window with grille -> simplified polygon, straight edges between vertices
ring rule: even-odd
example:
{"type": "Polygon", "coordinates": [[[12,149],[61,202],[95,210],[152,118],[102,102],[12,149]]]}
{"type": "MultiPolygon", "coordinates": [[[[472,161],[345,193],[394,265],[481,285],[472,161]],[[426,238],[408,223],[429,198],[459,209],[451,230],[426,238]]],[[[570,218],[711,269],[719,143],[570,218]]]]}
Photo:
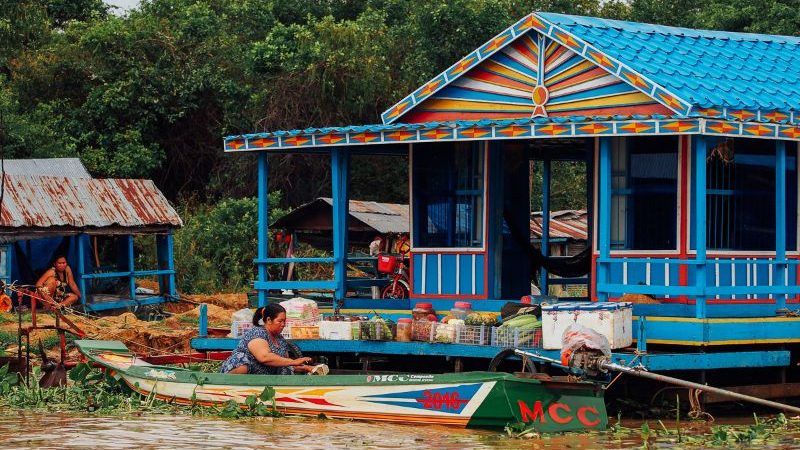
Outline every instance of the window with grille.
{"type": "Polygon", "coordinates": [[[677,248],[678,137],[673,136],[655,136],[651,137],[617,138],[613,140],[612,149],[611,248],[621,250],[668,250],[677,248]]]}
{"type": "Polygon", "coordinates": [[[481,247],[483,244],[484,144],[480,142],[458,143],[418,144],[413,147],[413,170],[414,247],[443,248],[460,247],[464,248],[481,247]]]}
{"type": "MultiPolygon", "coordinates": [[[[768,251],[776,248],[776,156],[775,141],[754,139],[708,138],[706,172],[706,203],[707,225],[706,230],[707,248],[713,250],[768,251]]],[[[797,162],[796,151],[790,151],[791,145],[787,145],[786,174],[786,210],[787,250],[797,250],[797,162]]]]}

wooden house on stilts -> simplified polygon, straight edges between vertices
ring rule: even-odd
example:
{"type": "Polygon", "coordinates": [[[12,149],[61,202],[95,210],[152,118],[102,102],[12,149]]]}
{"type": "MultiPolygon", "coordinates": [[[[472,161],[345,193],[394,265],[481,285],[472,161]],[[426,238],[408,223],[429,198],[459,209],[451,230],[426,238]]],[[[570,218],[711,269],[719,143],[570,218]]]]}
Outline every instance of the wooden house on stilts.
{"type": "MultiPolygon", "coordinates": [[[[550,161],[562,160],[586,161],[591,265],[589,294],[592,301],[616,300],[625,294],[646,294],[659,303],[634,305],[634,334],[643,363],[651,370],[695,370],[754,367],[789,367],[791,352],[784,345],[800,342],[800,318],[786,312],[800,303],[800,249],[798,245],[798,144],[800,133],[800,38],[698,30],[538,12],[524,17],[386,110],[380,124],[235,135],[225,138],[226,153],[258,153],[260,216],[257,289],[263,303],[268,289],[330,289],[344,308],[406,310],[418,299],[429,299],[438,310],[447,310],[454,301],[471,300],[475,309],[496,310],[505,302],[530,293],[530,262],[515,230],[529,231],[529,160],[543,159],[543,214],[549,215],[550,161]],[[351,154],[408,153],[410,162],[411,300],[378,305],[372,300],[347,299],[348,288],[371,280],[347,280],[346,225],[351,154]],[[327,281],[268,281],[266,265],[285,261],[268,258],[266,218],[268,161],[269,154],[312,151],[330,154],[333,185],[334,257],[293,261],[331,263],[335,277],[327,281]],[[672,353],[653,352],[653,345],[670,346],[672,353]]],[[[542,248],[547,249],[548,229],[542,229],[542,248]]]]}

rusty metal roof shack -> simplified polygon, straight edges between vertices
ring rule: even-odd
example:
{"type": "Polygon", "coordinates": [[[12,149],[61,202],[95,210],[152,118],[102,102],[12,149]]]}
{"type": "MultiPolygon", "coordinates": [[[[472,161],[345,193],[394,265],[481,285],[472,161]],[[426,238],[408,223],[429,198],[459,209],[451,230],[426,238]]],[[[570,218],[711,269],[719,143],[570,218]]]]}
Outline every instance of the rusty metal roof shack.
{"type": "Polygon", "coordinates": [[[58,169],[60,161],[38,161],[24,160],[11,170],[15,175],[5,174],[0,209],[0,278],[6,282],[17,280],[22,284],[34,283],[43,269],[49,266],[56,255],[64,255],[71,266],[81,293],[80,301],[86,310],[96,311],[143,306],[161,303],[176,296],[172,230],[183,225],[175,210],[152,181],[133,179],[92,179],[79,162],[63,169],[63,176],[41,176],[58,169]],[[137,266],[134,236],[146,234],[154,236],[154,243],[148,235],[140,245],[155,245],[155,266],[151,268],[137,266]],[[101,262],[98,251],[100,236],[111,237],[109,258],[101,262]],[[145,278],[158,282],[158,290],[143,289],[140,293],[137,281],[145,278]]]}
{"type": "MultiPolygon", "coordinates": [[[[560,239],[576,241],[586,241],[588,237],[587,210],[563,210],[550,213],[549,235],[551,239],[560,239]]],[[[531,238],[536,241],[540,240],[542,236],[542,212],[538,211],[531,214],[530,226],[531,238]]]]}
{"type": "Polygon", "coordinates": [[[40,176],[18,176],[6,175],[4,192],[0,214],[0,240],[11,241],[55,234],[62,235],[76,233],[126,234],[140,232],[154,232],[182,226],[182,221],[175,210],[151,180],[103,179],[40,176]]]}
{"type": "Polygon", "coordinates": [[[17,176],[21,175],[42,176],[68,177],[73,178],[92,178],[88,171],[78,158],[49,158],[45,159],[16,159],[3,161],[3,169],[6,175],[10,175],[17,176]]]}
{"type": "MultiPolygon", "coordinates": [[[[408,233],[409,229],[409,210],[408,205],[354,200],[350,200],[348,228],[350,242],[354,244],[367,244],[377,235],[408,233]]],[[[318,198],[313,201],[302,205],[276,221],[270,226],[282,229],[294,231],[300,240],[321,247],[330,246],[332,235],[332,226],[333,200],[329,198],[318,198]]]]}

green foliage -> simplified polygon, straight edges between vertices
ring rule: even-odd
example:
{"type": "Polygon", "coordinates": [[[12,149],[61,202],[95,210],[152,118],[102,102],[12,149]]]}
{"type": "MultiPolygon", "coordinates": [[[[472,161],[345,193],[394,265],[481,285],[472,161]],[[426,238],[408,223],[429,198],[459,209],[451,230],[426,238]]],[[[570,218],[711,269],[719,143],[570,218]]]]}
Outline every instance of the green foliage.
{"type": "MultiPolygon", "coordinates": [[[[184,227],[175,232],[174,249],[178,288],[183,293],[244,291],[249,289],[250,283],[255,277],[253,261],[257,254],[258,204],[256,197],[242,199],[226,199],[213,206],[199,205],[183,209],[184,227]]],[[[286,212],[276,207],[280,198],[280,192],[271,192],[269,202],[270,222],[286,212]]]]}
{"type": "Polygon", "coordinates": [[[18,383],[18,374],[9,372],[9,364],[0,367],[0,396],[6,395],[13,388],[11,387],[18,383]]]}
{"type": "Polygon", "coordinates": [[[18,341],[18,334],[2,330],[0,330],[0,347],[4,347],[12,344],[16,344],[18,341]]]}

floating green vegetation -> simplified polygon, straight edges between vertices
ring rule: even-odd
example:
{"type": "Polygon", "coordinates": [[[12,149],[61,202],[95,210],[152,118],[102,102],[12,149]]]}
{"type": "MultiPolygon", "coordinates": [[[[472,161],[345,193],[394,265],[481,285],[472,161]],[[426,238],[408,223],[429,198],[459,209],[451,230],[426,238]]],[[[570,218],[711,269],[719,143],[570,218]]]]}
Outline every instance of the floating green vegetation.
{"type": "MultiPolygon", "coordinates": [[[[677,446],[681,448],[723,448],[779,445],[786,436],[800,432],[800,419],[795,418],[789,419],[782,412],[771,418],[761,418],[754,414],[752,424],[732,425],[715,425],[707,426],[706,422],[697,420],[682,421],[678,413],[669,428],[662,420],[657,420],[657,427],[646,421],[636,427],[623,426],[621,416],[604,431],[589,432],[607,439],[629,442],[641,440],[641,448],[672,448],[677,446]]],[[[506,432],[511,438],[528,439],[538,439],[548,437],[523,424],[519,423],[506,426],[506,432]]],[[[587,432],[577,432],[574,434],[586,434],[587,432]]]]}
{"type": "Polygon", "coordinates": [[[197,402],[193,393],[191,405],[180,405],[170,401],[158,400],[154,394],[142,396],[134,392],[123,383],[104,372],[83,363],[70,370],[68,385],[63,387],[39,388],[37,381],[41,375],[39,368],[34,368],[29,386],[19,380],[18,374],[10,373],[7,365],[0,368],[0,406],[23,409],[45,409],[52,411],[89,412],[103,415],[156,414],[187,414],[228,418],[268,416],[272,417],[281,416],[275,407],[273,388],[267,386],[259,396],[252,395],[246,398],[244,409],[233,400],[220,407],[204,406],[197,402]]]}

